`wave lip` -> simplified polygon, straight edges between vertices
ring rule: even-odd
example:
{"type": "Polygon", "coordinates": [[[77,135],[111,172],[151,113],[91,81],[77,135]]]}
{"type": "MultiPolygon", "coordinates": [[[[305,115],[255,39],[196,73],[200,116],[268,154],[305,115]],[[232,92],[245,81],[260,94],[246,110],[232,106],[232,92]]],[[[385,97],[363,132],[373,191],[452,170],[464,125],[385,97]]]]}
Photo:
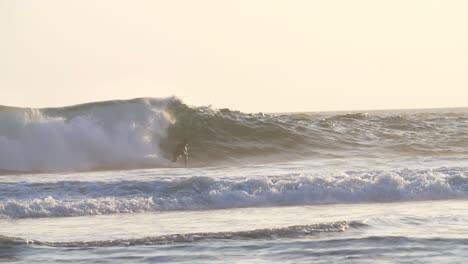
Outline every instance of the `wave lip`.
{"type": "MultiPolygon", "coordinates": [[[[103,247],[126,246],[151,245],[162,245],[184,243],[190,243],[208,240],[258,240],[300,237],[309,236],[321,233],[343,232],[356,224],[357,222],[338,221],[338,222],[291,226],[280,228],[275,228],[259,229],[244,231],[220,232],[191,233],[183,234],[177,234],[131,239],[103,240],[99,241],[56,242],[48,242],[36,240],[28,240],[20,238],[4,237],[0,236],[0,245],[16,245],[29,244],[53,247],[103,247]]],[[[357,225],[363,225],[361,222],[357,225]]]]}

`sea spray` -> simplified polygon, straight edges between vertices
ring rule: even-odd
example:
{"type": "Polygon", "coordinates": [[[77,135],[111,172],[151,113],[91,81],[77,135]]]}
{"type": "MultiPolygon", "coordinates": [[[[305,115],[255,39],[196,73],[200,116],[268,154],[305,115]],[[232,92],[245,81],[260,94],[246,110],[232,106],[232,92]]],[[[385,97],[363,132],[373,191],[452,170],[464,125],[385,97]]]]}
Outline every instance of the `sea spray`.
{"type": "Polygon", "coordinates": [[[168,114],[164,112],[165,107],[172,99],[152,100],[143,99],[126,101],[120,101],[89,104],[72,107],[45,109],[0,108],[0,170],[17,171],[75,171],[108,168],[133,168],[145,166],[156,166],[165,161],[160,159],[159,142],[166,134],[166,128],[172,123],[168,114]],[[147,158],[153,156],[151,160],[147,158]]]}

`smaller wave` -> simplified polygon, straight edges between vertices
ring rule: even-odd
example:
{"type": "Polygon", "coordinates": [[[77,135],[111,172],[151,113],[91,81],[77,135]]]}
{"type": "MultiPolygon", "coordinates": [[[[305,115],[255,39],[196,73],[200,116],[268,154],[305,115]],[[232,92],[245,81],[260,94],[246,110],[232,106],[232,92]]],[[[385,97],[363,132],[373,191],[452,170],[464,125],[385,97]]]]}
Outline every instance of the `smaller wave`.
{"type": "Polygon", "coordinates": [[[24,245],[28,244],[53,247],[103,247],[126,246],[151,245],[162,245],[184,243],[192,243],[207,240],[260,240],[312,236],[321,233],[343,232],[352,227],[358,227],[366,224],[358,221],[337,221],[337,222],[313,224],[307,225],[299,225],[280,228],[273,228],[259,229],[244,231],[220,232],[207,232],[180,234],[176,234],[148,237],[133,239],[125,239],[90,241],[60,242],[49,242],[37,240],[30,240],[21,238],[0,236],[0,246],[5,245],[24,245]]]}
{"type": "Polygon", "coordinates": [[[384,202],[453,199],[466,199],[468,195],[468,187],[467,168],[440,168],[438,169],[406,169],[390,171],[381,170],[357,171],[348,171],[335,175],[283,175],[247,178],[219,178],[202,176],[192,177],[177,177],[144,181],[89,182],[71,181],[63,181],[47,183],[29,183],[25,182],[9,183],[0,183],[0,218],[22,218],[79,216],[109,214],[181,210],[201,210],[252,207],[306,205],[320,204],[384,202]]]}

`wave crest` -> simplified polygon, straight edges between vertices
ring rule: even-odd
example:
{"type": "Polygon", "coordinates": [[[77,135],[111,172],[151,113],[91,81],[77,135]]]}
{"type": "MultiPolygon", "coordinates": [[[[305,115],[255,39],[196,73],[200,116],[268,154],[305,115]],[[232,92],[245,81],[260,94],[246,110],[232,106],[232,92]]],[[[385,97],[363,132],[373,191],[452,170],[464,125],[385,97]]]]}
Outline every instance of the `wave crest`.
{"type": "Polygon", "coordinates": [[[244,231],[222,232],[191,233],[185,234],[177,234],[149,237],[134,239],[121,239],[113,240],[91,241],[63,242],[48,242],[36,240],[29,240],[18,238],[4,237],[0,236],[0,246],[3,244],[12,245],[31,244],[54,247],[102,247],[125,246],[150,245],[163,245],[179,243],[191,243],[206,240],[248,240],[257,239],[261,240],[268,239],[285,238],[311,236],[320,233],[343,232],[352,226],[358,225],[359,226],[366,225],[360,222],[354,222],[338,221],[338,222],[314,224],[308,225],[291,226],[282,228],[276,228],[260,229],[244,231]]]}

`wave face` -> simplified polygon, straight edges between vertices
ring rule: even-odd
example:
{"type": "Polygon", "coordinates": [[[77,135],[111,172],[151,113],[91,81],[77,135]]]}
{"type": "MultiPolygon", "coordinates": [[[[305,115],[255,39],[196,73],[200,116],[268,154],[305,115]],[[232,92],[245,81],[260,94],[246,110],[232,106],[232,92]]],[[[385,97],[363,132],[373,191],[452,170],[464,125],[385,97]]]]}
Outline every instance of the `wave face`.
{"type": "Polygon", "coordinates": [[[281,161],[306,158],[363,157],[391,157],[431,155],[463,155],[468,153],[468,109],[416,112],[384,112],[341,114],[326,113],[294,114],[247,114],[227,109],[215,110],[208,108],[191,108],[178,101],[168,107],[177,122],[168,128],[169,139],[188,137],[192,143],[193,150],[200,161],[205,163],[242,162],[255,160],[272,161],[281,161]]]}
{"type": "Polygon", "coordinates": [[[134,181],[130,180],[106,182],[96,181],[20,182],[0,183],[0,218],[21,218],[77,216],[158,211],[213,209],[229,208],[292,205],[305,205],[339,203],[388,202],[447,199],[468,199],[468,168],[440,168],[438,169],[405,169],[390,171],[383,170],[351,171],[327,175],[309,175],[297,174],[251,177],[190,177],[176,176],[150,180],[134,181]]]}
{"type": "Polygon", "coordinates": [[[168,160],[175,144],[183,138],[189,139],[193,166],[205,166],[280,161],[309,158],[406,156],[423,155],[468,155],[468,109],[438,111],[389,113],[385,112],[338,114],[325,113],[307,114],[248,114],[227,109],[216,110],[208,107],[190,107],[174,97],[162,99],[147,98],[119,101],[99,102],[68,107],[35,109],[27,108],[0,107],[0,172],[39,172],[78,171],[121,168],[164,167],[172,166],[168,160]]]}

